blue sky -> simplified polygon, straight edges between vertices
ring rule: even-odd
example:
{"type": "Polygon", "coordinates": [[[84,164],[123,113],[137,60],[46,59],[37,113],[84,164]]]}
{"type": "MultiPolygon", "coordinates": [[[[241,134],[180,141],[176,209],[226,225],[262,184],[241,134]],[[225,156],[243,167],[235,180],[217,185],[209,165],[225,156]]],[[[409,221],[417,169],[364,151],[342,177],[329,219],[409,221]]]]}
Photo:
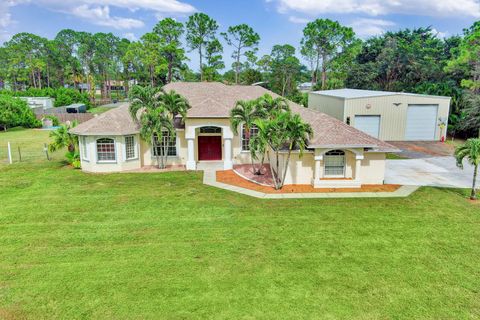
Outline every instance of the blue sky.
{"type": "MultiPolygon", "coordinates": [[[[58,31],[65,28],[93,32],[112,32],[120,36],[134,39],[151,30],[154,24],[163,17],[172,17],[183,22],[192,12],[203,12],[217,20],[222,31],[235,24],[248,23],[261,35],[260,54],[268,54],[274,44],[290,44],[298,48],[305,23],[316,18],[330,18],[352,27],[361,39],[376,35],[388,30],[432,26],[441,37],[459,34],[476,20],[480,20],[480,0],[239,0],[235,1],[231,0],[0,0],[0,41],[6,41],[14,34],[20,32],[31,32],[52,39],[58,31]]],[[[198,62],[195,53],[189,53],[190,65],[196,70],[198,62]]],[[[227,66],[231,65],[230,50],[226,47],[224,55],[227,66]]]]}

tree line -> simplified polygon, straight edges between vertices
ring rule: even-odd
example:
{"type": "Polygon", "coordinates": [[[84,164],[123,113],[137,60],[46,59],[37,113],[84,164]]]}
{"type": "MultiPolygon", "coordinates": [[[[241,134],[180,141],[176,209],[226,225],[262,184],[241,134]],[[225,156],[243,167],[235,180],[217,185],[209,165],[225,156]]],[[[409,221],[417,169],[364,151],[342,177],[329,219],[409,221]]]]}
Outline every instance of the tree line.
{"type": "Polygon", "coordinates": [[[51,40],[29,33],[16,34],[0,48],[0,86],[16,91],[47,88],[69,87],[87,92],[91,100],[95,100],[95,87],[101,87],[101,98],[112,98],[112,88],[121,82],[127,94],[130,79],[141,85],[159,86],[174,81],[222,81],[227,83],[248,84],[260,82],[269,89],[298,103],[306,105],[306,96],[297,90],[298,83],[310,82],[315,89],[354,88],[378,90],[399,91],[452,96],[451,132],[473,133],[480,129],[480,21],[476,22],[461,34],[441,39],[430,27],[389,32],[364,40],[359,39],[351,28],[329,19],[318,19],[307,24],[297,46],[289,44],[278,44],[273,46],[269,54],[259,55],[258,48],[261,38],[253,28],[245,24],[230,26],[220,33],[218,22],[204,13],[194,13],[184,23],[168,18],[159,21],[152,30],[134,42],[108,33],[96,33],[80,32],[69,29],[62,30],[51,40]],[[199,63],[196,72],[188,67],[187,51],[196,52],[199,63]],[[233,64],[226,68],[224,60],[224,44],[231,48],[233,64]]]}

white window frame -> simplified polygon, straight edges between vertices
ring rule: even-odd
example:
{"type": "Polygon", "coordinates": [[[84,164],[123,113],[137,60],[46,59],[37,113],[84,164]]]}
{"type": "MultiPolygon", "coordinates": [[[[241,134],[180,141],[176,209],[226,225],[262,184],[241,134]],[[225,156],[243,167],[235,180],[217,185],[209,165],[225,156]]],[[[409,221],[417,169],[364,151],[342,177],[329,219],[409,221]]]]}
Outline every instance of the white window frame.
{"type": "MultiPolygon", "coordinates": [[[[175,153],[175,155],[172,155],[168,154],[168,157],[178,157],[179,152],[178,147],[178,135],[176,131],[175,132],[175,139],[172,141],[167,141],[170,143],[174,143],[175,153]]],[[[156,156],[156,148],[154,143],[152,143],[152,150],[151,155],[152,153],[152,158],[155,158],[156,156]]],[[[161,147],[163,147],[163,145],[165,142],[166,137],[164,136],[163,135],[163,140],[164,140],[160,146],[161,147]]],[[[169,148],[168,152],[170,152],[171,149],[169,149],[174,147],[170,145],[169,148]]],[[[152,138],[155,139],[155,137],[152,138]]]]}
{"type": "Polygon", "coordinates": [[[137,160],[138,158],[138,151],[136,138],[134,135],[124,136],[124,155],[125,161],[137,160]],[[133,151],[133,157],[128,157],[128,151],[127,149],[128,145],[127,140],[128,138],[132,138],[133,140],[133,147],[132,145],[133,151]]]}
{"type": "MultiPolygon", "coordinates": [[[[324,177],[329,178],[345,178],[346,166],[346,154],[344,150],[330,150],[324,154],[324,177]],[[329,155],[330,152],[342,152],[343,154],[343,170],[342,174],[328,174],[327,171],[327,159],[330,157],[339,157],[342,155],[329,155]]],[[[331,166],[334,167],[340,167],[338,166],[331,166]]]]}
{"type": "Polygon", "coordinates": [[[89,162],[88,146],[87,142],[87,138],[84,136],[82,136],[81,139],[82,146],[81,151],[82,160],[85,161],[89,162]]]}
{"type": "Polygon", "coordinates": [[[246,141],[247,140],[244,136],[244,130],[245,132],[244,126],[246,125],[242,124],[241,128],[240,143],[241,151],[244,152],[250,152],[249,143],[252,136],[258,134],[258,129],[254,124],[250,130],[250,138],[248,138],[248,141],[246,144],[248,147],[249,148],[244,148],[244,141],[246,141]],[[253,135],[252,130],[256,130],[256,131],[253,135]]]}
{"type": "Polygon", "coordinates": [[[117,153],[116,140],[115,138],[107,137],[100,137],[95,139],[95,148],[97,160],[97,163],[117,163],[117,153]],[[114,149],[113,153],[114,155],[114,159],[112,160],[100,160],[98,154],[98,141],[103,139],[108,139],[113,141],[113,145],[114,149]]]}

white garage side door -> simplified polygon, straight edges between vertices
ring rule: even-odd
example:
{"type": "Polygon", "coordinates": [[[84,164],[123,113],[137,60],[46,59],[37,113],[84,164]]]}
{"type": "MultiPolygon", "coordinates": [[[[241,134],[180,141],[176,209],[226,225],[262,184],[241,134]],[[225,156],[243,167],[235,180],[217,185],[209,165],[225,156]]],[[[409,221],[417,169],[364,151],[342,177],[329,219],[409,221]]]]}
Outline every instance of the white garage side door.
{"type": "Polygon", "coordinates": [[[407,120],[406,127],[405,140],[435,140],[435,136],[437,120],[438,105],[409,105],[407,111],[407,120]]]}
{"type": "Polygon", "coordinates": [[[363,116],[355,116],[355,120],[354,125],[355,128],[364,132],[371,136],[377,138],[379,137],[380,125],[380,116],[365,116],[361,115],[363,116]]]}

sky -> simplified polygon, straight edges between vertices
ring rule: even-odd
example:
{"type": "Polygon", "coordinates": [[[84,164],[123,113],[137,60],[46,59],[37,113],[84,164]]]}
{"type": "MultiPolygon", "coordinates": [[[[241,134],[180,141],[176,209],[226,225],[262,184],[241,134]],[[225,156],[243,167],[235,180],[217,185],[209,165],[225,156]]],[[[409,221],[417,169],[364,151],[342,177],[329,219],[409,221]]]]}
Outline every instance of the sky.
{"type": "MultiPolygon", "coordinates": [[[[480,18],[480,0],[0,0],[0,43],[9,40],[11,36],[19,32],[30,32],[51,39],[62,29],[69,28],[79,31],[98,32],[110,32],[134,41],[151,30],[158,20],[169,16],[183,23],[193,12],[205,12],[219,23],[219,31],[225,31],[229,26],[244,23],[249,24],[261,37],[259,55],[268,54],[274,44],[291,44],[298,49],[303,29],[307,22],[319,18],[327,18],[338,21],[344,25],[352,27],[358,36],[364,39],[393,30],[431,26],[438,37],[446,37],[459,34],[480,18]]],[[[188,54],[190,59],[189,64],[194,70],[198,70],[198,59],[194,51],[188,54]]],[[[232,64],[231,51],[225,44],[224,59],[228,68],[232,64]]]]}

